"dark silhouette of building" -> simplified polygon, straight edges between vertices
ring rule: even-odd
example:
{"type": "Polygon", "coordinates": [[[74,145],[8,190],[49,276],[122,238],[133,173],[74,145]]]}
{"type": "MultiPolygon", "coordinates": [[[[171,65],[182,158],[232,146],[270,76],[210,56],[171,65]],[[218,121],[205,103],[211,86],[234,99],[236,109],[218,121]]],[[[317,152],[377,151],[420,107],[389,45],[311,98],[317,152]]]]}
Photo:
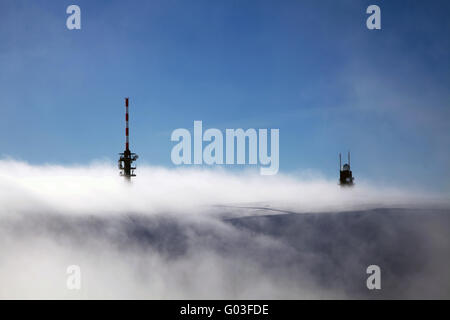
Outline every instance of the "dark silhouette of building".
{"type": "Polygon", "coordinates": [[[341,159],[341,155],[339,152],[339,167],[340,173],[339,184],[342,186],[352,186],[354,183],[354,178],[352,175],[352,173],[350,165],[350,152],[348,152],[348,163],[342,166],[341,159]]]}

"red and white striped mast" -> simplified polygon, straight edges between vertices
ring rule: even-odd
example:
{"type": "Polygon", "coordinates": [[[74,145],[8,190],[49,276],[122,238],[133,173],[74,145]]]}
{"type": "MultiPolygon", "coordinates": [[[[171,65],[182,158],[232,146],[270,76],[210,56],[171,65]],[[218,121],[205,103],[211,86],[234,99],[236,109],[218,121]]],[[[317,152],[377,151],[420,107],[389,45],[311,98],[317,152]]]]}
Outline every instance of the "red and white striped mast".
{"type": "Polygon", "coordinates": [[[118,161],[118,165],[120,170],[120,174],[128,180],[133,176],[135,176],[134,171],[137,168],[132,166],[132,163],[139,158],[137,154],[131,152],[129,148],[129,109],[128,111],[129,105],[129,100],[128,96],[125,100],[126,113],[125,114],[126,125],[125,134],[126,138],[125,151],[122,153],[120,153],[120,157],[118,161]]]}
{"type": "Polygon", "coordinates": [[[125,133],[126,137],[126,141],[125,150],[129,150],[129,114],[128,110],[129,104],[129,97],[125,98],[126,114],[125,113],[126,127],[125,133]]]}

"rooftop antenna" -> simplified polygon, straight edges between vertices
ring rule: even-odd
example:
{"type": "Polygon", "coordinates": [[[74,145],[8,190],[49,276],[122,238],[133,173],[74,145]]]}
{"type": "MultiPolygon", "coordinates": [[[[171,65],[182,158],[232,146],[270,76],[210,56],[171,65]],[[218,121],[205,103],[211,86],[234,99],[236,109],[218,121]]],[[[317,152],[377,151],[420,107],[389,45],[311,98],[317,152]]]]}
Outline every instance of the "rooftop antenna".
{"type": "Polygon", "coordinates": [[[120,157],[118,161],[118,166],[120,171],[120,175],[125,177],[126,180],[130,181],[131,177],[136,176],[133,171],[137,168],[132,166],[132,163],[138,159],[138,154],[132,153],[129,149],[129,114],[128,112],[129,100],[128,96],[125,100],[126,113],[125,116],[126,124],[125,135],[126,137],[125,150],[123,153],[119,153],[120,157]]]}
{"type": "Polygon", "coordinates": [[[350,168],[350,151],[348,151],[348,164],[350,168]]]}

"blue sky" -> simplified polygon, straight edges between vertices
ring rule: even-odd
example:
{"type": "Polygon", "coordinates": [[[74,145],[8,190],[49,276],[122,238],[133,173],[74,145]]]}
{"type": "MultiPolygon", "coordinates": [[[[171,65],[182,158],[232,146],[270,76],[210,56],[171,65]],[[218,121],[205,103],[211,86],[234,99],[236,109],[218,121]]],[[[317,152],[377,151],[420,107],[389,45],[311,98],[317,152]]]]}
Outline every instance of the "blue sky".
{"type": "Polygon", "coordinates": [[[192,129],[194,120],[202,120],[204,128],[280,128],[280,171],[285,173],[312,170],[337,179],[337,153],[352,150],[352,166],[357,179],[400,185],[420,185],[439,190],[450,190],[450,26],[448,1],[327,1],[174,1],[57,1],[1,0],[0,5],[0,155],[35,163],[84,164],[100,158],[116,161],[117,153],[123,151],[124,97],[130,96],[131,128],[131,149],[140,155],[138,166],[144,163],[172,167],[170,133],[178,127],[192,129]],[[371,3],[381,6],[382,30],[370,31],[365,27],[366,9],[371,3]],[[66,28],[66,7],[71,4],[80,5],[82,13],[82,29],[71,31],[66,28]]]}

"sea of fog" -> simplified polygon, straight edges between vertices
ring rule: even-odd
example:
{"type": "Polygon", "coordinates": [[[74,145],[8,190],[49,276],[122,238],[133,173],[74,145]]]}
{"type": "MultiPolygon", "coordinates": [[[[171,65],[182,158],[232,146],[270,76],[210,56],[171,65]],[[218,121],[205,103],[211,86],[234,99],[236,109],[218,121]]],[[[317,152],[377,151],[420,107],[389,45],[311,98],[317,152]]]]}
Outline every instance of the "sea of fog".
{"type": "Polygon", "coordinates": [[[262,176],[252,171],[236,172],[206,169],[169,169],[147,166],[140,166],[138,176],[130,184],[118,176],[116,168],[108,164],[98,163],[87,166],[38,166],[12,160],[0,160],[0,298],[122,299],[199,299],[224,298],[243,299],[450,298],[450,207],[448,196],[372,185],[368,182],[359,182],[354,188],[340,188],[336,182],[315,176],[262,176]],[[381,270],[381,290],[369,290],[366,285],[368,265],[378,265],[381,270]],[[80,290],[69,289],[67,268],[74,265],[80,267],[80,290]]]}

